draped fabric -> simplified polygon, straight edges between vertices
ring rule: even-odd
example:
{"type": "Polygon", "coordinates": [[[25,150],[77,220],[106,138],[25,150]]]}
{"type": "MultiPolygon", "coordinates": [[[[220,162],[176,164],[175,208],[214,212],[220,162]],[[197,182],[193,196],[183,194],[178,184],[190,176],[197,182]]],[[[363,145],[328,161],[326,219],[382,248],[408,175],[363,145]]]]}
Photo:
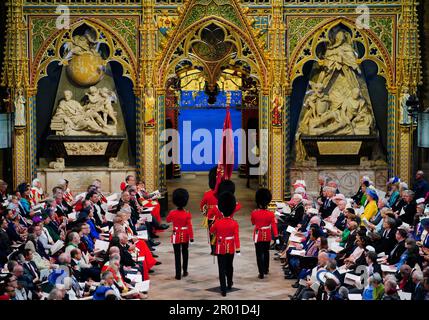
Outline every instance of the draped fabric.
{"type": "Polygon", "coordinates": [[[231,118],[230,111],[228,105],[224,122],[222,137],[222,140],[220,154],[220,158],[218,163],[217,174],[217,178],[215,190],[215,193],[217,193],[218,187],[222,180],[229,180],[231,177],[234,165],[234,153],[233,134],[231,118]]]}

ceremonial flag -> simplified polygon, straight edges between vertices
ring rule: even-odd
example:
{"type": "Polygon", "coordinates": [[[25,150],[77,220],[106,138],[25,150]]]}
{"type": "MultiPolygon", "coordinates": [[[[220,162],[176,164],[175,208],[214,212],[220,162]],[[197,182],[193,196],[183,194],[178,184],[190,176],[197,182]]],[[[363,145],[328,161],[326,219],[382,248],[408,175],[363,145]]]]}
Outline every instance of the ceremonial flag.
{"type": "Polygon", "coordinates": [[[217,193],[218,187],[221,181],[225,180],[229,180],[231,177],[234,165],[234,154],[233,133],[231,120],[230,109],[229,111],[230,103],[230,92],[227,95],[227,103],[226,116],[224,122],[222,136],[222,140],[220,154],[217,171],[217,175],[216,186],[214,192],[217,193]]]}

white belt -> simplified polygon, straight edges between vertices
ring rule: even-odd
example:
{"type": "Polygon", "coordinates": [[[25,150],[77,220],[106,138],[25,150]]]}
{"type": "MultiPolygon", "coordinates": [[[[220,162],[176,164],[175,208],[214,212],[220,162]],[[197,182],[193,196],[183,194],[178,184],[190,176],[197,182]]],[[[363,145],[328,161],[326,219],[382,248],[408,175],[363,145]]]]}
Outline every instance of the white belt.
{"type": "Polygon", "coordinates": [[[259,230],[267,230],[271,228],[271,225],[267,226],[265,226],[263,227],[257,228],[254,236],[254,242],[257,243],[258,241],[258,236],[259,230]]]}
{"type": "Polygon", "coordinates": [[[175,230],[179,230],[177,229],[183,230],[187,230],[188,228],[189,227],[184,227],[178,228],[180,227],[175,227],[175,230]]]}
{"type": "Polygon", "coordinates": [[[220,239],[229,240],[233,240],[234,238],[234,236],[229,237],[222,238],[220,239]]]}

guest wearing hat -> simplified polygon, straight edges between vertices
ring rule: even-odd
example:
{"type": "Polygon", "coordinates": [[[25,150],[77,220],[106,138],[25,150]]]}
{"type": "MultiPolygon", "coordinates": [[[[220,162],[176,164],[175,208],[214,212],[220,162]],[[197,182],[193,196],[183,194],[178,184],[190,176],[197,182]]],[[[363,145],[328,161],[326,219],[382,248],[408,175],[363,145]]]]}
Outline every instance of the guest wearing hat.
{"type": "Polygon", "coordinates": [[[236,200],[234,195],[229,192],[224,192],[218,196],[218,207],[224,218],[215,221],[215,223],[211,226],[210,231],[215,237],[215,253],[218,258],[218,263],[220,287],[222,296],[226,296],[227,288],[231,289],[233,285],[233,261],[235,253],[239,254],[240,252],[239,227],[237,222],[231,218],[231,216],[235,210],[236,206],[236,200]]]}
{"type": "Polygon", "coordinates": [[[397,201],[400,195],[399,188],[400,180],[399,178],[395,176],[396,177],[391,178],[388,183],[389,193],[388,206],[391,208],[397,201]]]}
{"type": "Polygon", "coordinates": [[[360,218],[361,218],[361,226],[364,226],[363,219],[365,219],[369,221],[377,214],[378,210],[377,202],[378,200],[378,195],[375,189],[371,187],[368,187],[366,191],[367,203],[365,207],[364,211],[360,218]]]}

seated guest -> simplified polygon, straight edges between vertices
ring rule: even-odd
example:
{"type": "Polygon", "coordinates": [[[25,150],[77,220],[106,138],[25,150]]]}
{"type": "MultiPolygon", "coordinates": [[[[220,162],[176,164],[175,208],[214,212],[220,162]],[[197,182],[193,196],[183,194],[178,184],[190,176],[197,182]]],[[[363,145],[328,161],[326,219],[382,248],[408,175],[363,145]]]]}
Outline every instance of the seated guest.
{"type": "Polygon", "coordinates": [[[393,208],[392,207],[398,200],[400,196],[399,187],[400,189],[399,183],[400,185],[400,180],[398,177],[394,177],[389,180],[388,187],[390,189],[388,195],[389,193],[388,203],[387,203],[389,208],[393,208]]]}
{"type": "Polygon", "coordinates": [[[396,235],[396,220],[390,217],[386,216],[383,221],[383,230],[381,234],[381,238],[379,241],[377,245],[378,252],[383,252],[387,254],[392,251],[392,250],[395,246],[397,244],[396,235]]]}
{"type": "Polygon", "coordinates": [[[40,180],[36,178],[32,181],[31,194],[31,201],[33,205],[36,205],[41,202],[44,198],[44,192],[40,180]]]}
{"type": "Polygon", "coordinates": [[[344,257],[349,256],[352,252],[353,251],[357,233],[358,233],[358,226],[357,222],[350,219],[348,219],[347,228],[343,233],[342,236],[341,240],[340,245],[344,247],[344,249],[338,253],[338,257],[344,257]],[[345,238],[343,237],[346,236],[345,238]]]}
{"type": "Polygon", "coordinates": [[[358,197],[352,197],[352,198],[354,201],[356,208],[363,206],[365,206],[367,202],[367,197],[366,192],[369,187],[370,187],[371,183],[370,179],[367,176],[366,178],[368,179],[363,179],[361,183],[360,190],[360,196],[358,197]]]}
{"type": "Polygon", "coordinates": [[[34,234],[36,238],[36,252],[42,257],[46,259],[50,259],[50,248],[52,247],[53,243],[52,239],[50,237],[48,232],[44,230],[43,226],[41,225],[35,225],[33,229],[34,230],[34,234]]]}
{"type": "Polygon", "coordinates": [[[8,198],[7,189],[8,185],[5,181],[1,180],[0,181],[0,204],[3,204],[8,198]]]}
{"type": "Polygon", "coordinates": [[[8,221],[7,220],[0,216],[0,268],[6,263],[7,263],[8,259],[7,257],[12,251],[11,247],[12,243],[7,232],[8,225],[8,221]]]}
{"type": "Polygon", "coordinates": [[[6,232],[9,238],[13,243],[17,243],[24,242],[26,237],[26,229],[21,226],[23,225],[20,225],[20,218],[19,213],[15,210],[7,210],[5,218],[6,218],[7,223],[7,227],[6,232]]]}
{"type": "Polygon", "coordinates": [[[24,275],[31,279],[33,283],[34,283],[40,280],[40,271],[37,266],[35,262],[33,262],[33,251],[25,248],[24,253],[24,261],[23,263],[24,275]]]}
{"type": "Polygon", "coordinates": [[[345,196],[342,194],[336,194],[333,198],[333,200],[336,205],[336,206],[330,216],[326,218],[326,221],[331,222],[329,223],[335,224],[337,220],[340,215],[345,209],[347,204],[345,196]],[[341,207],[339,207],[339,206],[341,202],[341,207]]]}
{"type": "Polygon", "coordinates": [[[76,278],[79,282],[84,282],[88,280],[99,281],[100,279],[100,268],[92,266],[82,253],[80,249],[75,248],[70,251],[71,261],[71,266],[73,270],[74,274],[76,278]]]}
{"type": "Polygon", "coordinates": [[[89,202],[90,201],[85,201],[84,205],[84,209],[81,210],[77,216],[77,222],[80,223],[85,223],[89,225],[90,229],[90,235],[89,233],[90,238],[94,240],[97,239],[103,240],[103,238],[100,234],[102,230],[95,224],[94,218],[93,209],[89,202]]]}
{"type": "Polygon", "coordinates": [[[105,212],[101,206],[100,196],[99,195],[97,191],[92,191],[88,192],[84,200],[88,200],[93,212],[93,218],[96,226],[101,227],[107,225],[107,221],[105,217],[105,212]]]}
{"type": "Polygon", "coordinates": [[[405,200],[403,199],[404,193],[404,192],[408,190],[408,186],[405,182],[401,182],[399,185],[399,194],[400,194],[396,202],[392,205],[392,209],[394,213],[398,215],[401,212],[402,208],[405,204],[405,200]]]}
{"type": "Polygon", "coordinates": [[[411,238],[409,238],[405,241],[405,245],[406,249],[401,256],[399,261],[396,264],[397,269],[400,269],[402,265],[407,265],[413,268],[417,265],[421,265],[422,261],[419,252],[419,248],[416,244],[415,240],[411,238]]]}
{"type": "Polygon", "coordinates": [[[84,222],[80,224],[80,228],[79,232],[80,238],[79,248],[82,252],[87,253],[93,253],[94,251],[94,241],[92,237],[91,239],[90,233],[91,235],[91,230],[89,224],[84,222]]]}
{"type": "Polygon", "coordinates": [[[398,229],[395,236],[397,241],[397,243],[393,249],[388,254],[387,262],[391,265],[398,263],[402,254],[403,254],[406,249],[405,246],[405,241],[407,237],[407,232],[403,229],[398,229]]]}
{"type": "Polygon", "coordinates": [[[64,199],[64,192],[62,188],[57,186],[58,187],[54,187],[52,191],[55,202],[56,208],[56,212],[60,217],[64,216],[67,217],[67,215],[73,211],[73,209],[71,205],[64,199]]]}
{"type": "Polygon", "coordinates": [[[33,210],[32,212],[31,191],[30,186],[26,183],[22,183],[18,186],[19,204],[19,209],[22,216],[26,218],[31,218],[34,214],[33,210]]]}
{"type": "Polygon", "coordinates": [[[411,277],[412,269],[409,265],[404,264],[400,267],[399,271],[399,275],[398,279],[399,281],[398,286],[401,291],[411,293],[414,291],[414,284],[411,277]]]}
{"type": "Polygon", "coordinates": [[[412,280],[414,284],[414,289],[412,293],[412,300],[418,300],[416,301],[424,300],[426,294],[423,283],[424,278],[423,276],[423,272],[419,271],[420,270],[415,270],[412,274],[412,280]]]}
{"type": "Polygon", "coordinates": [[[325,219],[331,215],[336,206],[335,202],[334,202],[333,198],[336,193],[336,189],[331,187],[325,187],[324,190],[326,194],[326,198],[319,210],[321,215],[321,219],[325,219]]]}
{"type": "Polygon", "coordinates": [[[65,231],[66,227],[67,219],[66,217],[58,217],[56,212],[51,208],[48,208],[44,210],[44,212],[45,216],[42,213],[42,217],[44,224],[44,226],[48,231],[54,242],[65,239],[65,231]],[[45,218],[45,217],[46,215],[50,216],[45,218]]]}
{"type": "Polygon", "coordinates": [[[407,224],[412,225],[414,221],[414,217],[416,213],[416,203],[414,199],[414,192],[410,190],[407,190],[403,192],[402,197],[404,201],[404,204],[398,214],[398,218],[403,222],[407,224]]]}
{"type": "Polygon", "coordinates": [[[318,283],[320,287],[320,282],[317,276],[318,272],[322,270],[326,270],[326,266],[329,261],[329,255],[325,252],[319,252],[317,266],[311,270],[309,275],[305,275],[302,279],[306,280],[307,284],[304,286],[300,284],[294,295],[289,297],[293,300],[307,300],[313,298],[315,298],[318,292],[314,290],[318,283]]]}
{"type": "Polygon", "coordinates": [[[397,292],[397,284],[395,280],[391,278],[389,278],[384,281],[384,293],[382,299],[383,300],[400,300],[400,298],[397,292]]]}
{"type": "Polygon", "coordinates": [[[70,207],[74,207],[75,206],[77,201],[74,200],[74,197],[69,187],[69,181],[65,179],[60,179],[58,183],[58,185],[63,191],[63,195],[64,205],[66,205],[70,207]]]}
{"type": "Polygon", "coordinates": [[[338,290],[338,285],[336,281],[333,279],[329,278],[325,280],[324,287],[324,292],[323,292],[320,300],[340,301],[344,299],[339,295],[338,290]]]}
{"type": "Polygon", "coordinates": [[[426,231],[426,235],[424,237],[420,238],[423,251],[425,251],[425,254],[428,254],[429,252],[429,217],[421,220],[421,225],[423,229],[422,236],[426,231]]]}
{"type": "Polygon", "coordinates": [[[294,194],[291,199],[288,203],[291,209],[291,211],[290,215],[286,220],[286,224],[295,227],[302,222],[304,215],[304,206],[303,199],[302,195],[298,194],[294,194]]]}
{"type": "Polygon", "coordinates": [[[384,287],[382,278],[379,273],[375,273],[369,277],[368,281],[368,285],[364,290],[362,295],[362,299],[365,300],[381,300],[384,294],[384,287]]]}
{"type": "Polygon", "coordinates": [[[377,260],[378,258],[377,253],[373,251],[368,251],[366,254],[366,264],[367,266],[368,276],[370,276],[376,273],[378,274],[382,274],[381,266],[380,265],[377,260]]]}
{"type": "Polygon", "coordinates": [[[122,300],[121,294],[119,290],[119,289],[115,283],[113,274],[111,272],[107,271],[102,274],[102,279],[93,296],[93,300],[106,300],[107,295],[105,294],[108,292],[113,292],[113,293],[116,298],[116,300],[122,300]]]}
{"type": "Polygon", "coordinates": [[[70,254],[72,250],[77,249],[79,245],[80,241],[80,237],[78,233],[76,232],[70,232],[67,236],[67,238],[65,250],[66,253],[70,254]]]}
{"type": "Polygon", "coordinates": [[[51,217],[51,214],[50,209],[46,209],[42,215],[41,217],[43,226],[43,229],[46,230],[49,235],[49,240],[53,242],[54,243],[59,240],[64,239],[64,233],[62,237],[59,227],[56,224],[51,217]]]}
{"type": "Polygon", "coordinates": [[[348,269],[352,269],[356,267],[358,265],[362,264],[361,261],[364,261],[365,256],[364,251],[365,253],[365,249],[369,243],[369,241],[368,237],[366,237],[364,232],[359,232],[356,237],[355,246],[354,250],[353,250],[349,256],[344,258],[344,260],[340,259],[338,260],[341,261],[346,265],[348,269]]]}
{"type": "Polygon", "coordinates": [[[127,282],[126,283],[125,278],[121,273],[120,254],[111,254],[108,261],[105,263],[101,270],[102,274],[103,273],[107,271],[111,272],[114,278],[114,280],[118,287],[118,288],[122,294],[122,292],[127,292],[129,289],[127,282]]]}
{"type": "MultiPolygon", "coordinates": [[[[27,241],[25,245],[25,250],[30,250],[32,253],[31,258],[32,256],[31,261],[35,264],[38,270],[46,270],[52,268],[50,261],[46,258],[39,254],[37,250],[38,247],[37,242],[37,237],[35,233],[34,232],[35,226],[32,231],[33,232],[28,235],[27,241]]],[[[41,227],[37,226],[40,231],[41,227]]]]}
{"type": "Polygon", "coordinates": [[[377,214],[378,210],[377,202],[378,200],[378,195],[375,189],[369,186],[366,190],[366,194],[367,202],[365,206],[363,214],[360,216],[362,223],[361,221],[361,226],[364,226],[364,220],[369,221],[377,214]]]}

